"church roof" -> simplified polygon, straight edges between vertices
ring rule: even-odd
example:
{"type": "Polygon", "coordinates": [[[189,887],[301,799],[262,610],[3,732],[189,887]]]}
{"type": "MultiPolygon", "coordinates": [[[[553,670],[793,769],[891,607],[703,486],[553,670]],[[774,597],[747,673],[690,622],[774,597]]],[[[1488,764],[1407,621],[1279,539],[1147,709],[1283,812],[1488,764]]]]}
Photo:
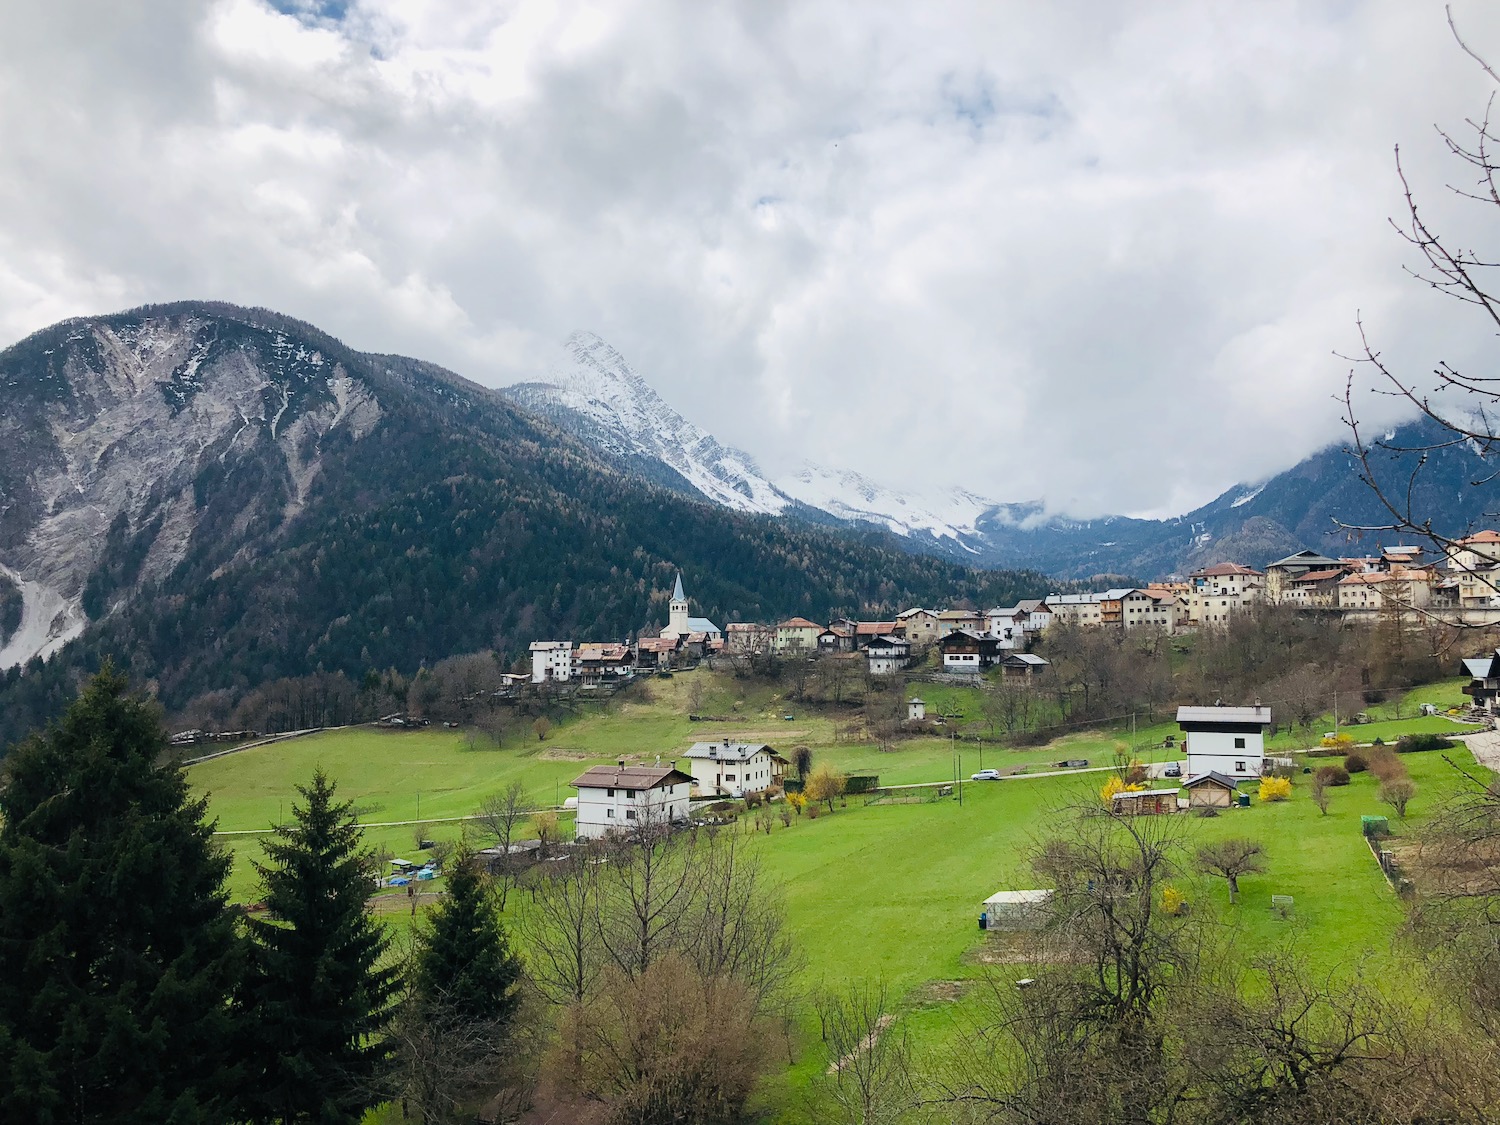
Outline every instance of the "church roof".
{"type": "Polygon", "coordinates": [[[687,601],[683,586],[680,570],[676,575],[675,587],[673,594],[673,600],[678,602],[687,601]]]}

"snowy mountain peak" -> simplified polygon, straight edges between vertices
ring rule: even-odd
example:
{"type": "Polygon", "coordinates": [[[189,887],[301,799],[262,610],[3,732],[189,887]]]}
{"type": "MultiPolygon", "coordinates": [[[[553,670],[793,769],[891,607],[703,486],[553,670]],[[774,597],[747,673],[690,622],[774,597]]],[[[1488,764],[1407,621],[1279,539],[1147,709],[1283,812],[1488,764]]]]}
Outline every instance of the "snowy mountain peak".
{"type": "Polygon", "coordinates": [[[579,331],[567,337],[562,356],[542,381],[515,384],[503,391],[512,401],[561,425],[598,448],[614,455],[656,462],[709,499],[736,510],[779,515],[789,502],[766,478],[749,455],[723,444],[668,405],[615,348],[593,333],[579,331]]]}
{"type": "Polygon", "coordinates": [[[564,342],[561,356],[542,380],[515,384],[503,391],[515,403],[552,421],[601,450],[626,459],[643,471],[676,486],[686,485],[711,500],[740,511],[779,515],[798,503],[841,519],[874,524],[900,535],[928,538],[971,553],[981,518],[1012,523],[1007,507],[959,488],[924,495],[892,489],[854,471],[832,469],[809,462],[785,478],[769,480],[750,455],[725,444],[675,411],[630,365],[619,351],[592,332],[576,331],[564,342]]]}

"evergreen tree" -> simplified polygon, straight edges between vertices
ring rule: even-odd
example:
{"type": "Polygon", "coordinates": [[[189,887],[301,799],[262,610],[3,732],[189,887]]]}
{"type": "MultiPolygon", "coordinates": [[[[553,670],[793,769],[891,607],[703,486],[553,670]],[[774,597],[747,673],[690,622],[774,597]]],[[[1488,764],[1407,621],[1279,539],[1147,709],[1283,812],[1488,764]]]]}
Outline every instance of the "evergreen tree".
{"type": "Polygon", "coordinates": [[[485,881],[472,854],[465,847],[455,856],[448,877],[447,895],[418,934],[410,982],[411,993],[395,1033],[400,1045],[402,1101],[408,1112],[425,1125],[459,1119],[467,1103],[493,1092],[507,1081],[506,1057],[519,1000],[520,961],[511,949],[485,881]]]}
{"type": "Polygon", "coordinates": [[[263,879],[268,918],[250,920],[252,944],[243,1003],[252,1036],[247,1050],[256,1070],[249,1084],[252,1120],[269,1122],[315,1122],[325,1125],[358,1122],[366,1109],[383,1101],[391,1051],[381,1034],[391,1018],[400,975],[395,968],[382,967],[389,941],[365,907],[370,882],[351,803],[335,803],[335,787],[319,769],[308,788],[298,787],[307,804],[294,806],[292,824],[278,829],[265,848],[269,863],[256,866],[263,879]]]}
{"type": "Polygon", "coordinates": [[[416,964],[415,983],[419,995],[430,1001],[442,1000],[454,1019],[508,1024],[519,1002],[516,986],[521,976],[521,963],[511,948],[474,855],[464,848],[455,855],[447,879],[447,893],[420,936],[416,964]]]}
{"type": "Polygon", "coordinates": [[[108,665],[87,683],[59,726],[27,741],[11,756],[0,802],[0,1118],[15,1122],[207,1123],[231,1119],[230,1099],[240,1077],[227,1054],[232,1037],[230,1004],[242,953],[224,886],[231,860],[214,849],[203,798],[193,801],[179,769],[154,764],[168,743],[156,706],[127,696],[127,681],[108,665]]]}

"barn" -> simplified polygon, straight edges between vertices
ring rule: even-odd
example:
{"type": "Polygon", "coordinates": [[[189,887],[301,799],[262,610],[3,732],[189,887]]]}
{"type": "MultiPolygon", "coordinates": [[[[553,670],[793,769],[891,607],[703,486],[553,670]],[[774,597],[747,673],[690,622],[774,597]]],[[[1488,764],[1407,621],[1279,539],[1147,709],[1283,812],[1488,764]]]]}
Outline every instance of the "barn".
{"type": "Polygon", "coordinates": [[[1228,808],[1234,804],[1238,790],[1237,783],[1234,779],[1216,771],[1211,771],[1193,778],[1184,783],[1183,788],[1187,792],[1189,808],[1211,807],[1216,808],[1228,808]]]}
{"type": "Polygon", "coordinates": [[[1117,815],[1154,815],[1178,812],[1178,791],[1175,787],[1149,790],[1117,792],[1112,799],[1112,812],[1117,815]]]}

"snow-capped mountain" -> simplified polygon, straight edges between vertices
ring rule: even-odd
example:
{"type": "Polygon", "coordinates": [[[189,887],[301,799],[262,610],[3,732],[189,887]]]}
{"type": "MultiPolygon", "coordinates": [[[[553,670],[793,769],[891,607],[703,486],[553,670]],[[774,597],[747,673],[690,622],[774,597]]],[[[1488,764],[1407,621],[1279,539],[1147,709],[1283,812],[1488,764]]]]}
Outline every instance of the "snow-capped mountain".
{"type": "Polygon", "coordinates": [[[979,521],[1000,507],[994,501],[955,487],[929,496],[895,490],[850,470],[835,470],[807,461],[797,472],[774,480],[779,491],[802,503],[843,519],[876,524],[902,536],[948,540],[974,554],[979,552],[969,541],[978,536],[979,521]]]}
{"type": "Polygon", "coordinates": [[[618,351],[593,333],[575,332],[565,341],[562,358],[542,381],[519,383],[501,392],[519,405],[562,426],[607,453],[633,461],[656,462],[709,499],[736,510],[765,514],[781,514],[791,501],[767,479],[749,455],[720,443],[710,434],[681,416],[633,369],[618,351]]]}
{"type": "Polygon", "coordinates": [[[515,384],[501,391],[506,397],[663,483],[696,491],[706,498],[739,511],[778,515],[800,506],[841,520],[875,524],[902,536],[931,539],[948,550],[974,554],[978,520],[999,510],[995,502],[957,488],[930,496],[896,490],[851,471],[832,469],[809,462],[792,474],[771,480],[749,454],[723,443],[673,409],[612,346],[593,333],[575,331],[564,344],[563,355],[543,379],[515,384]]]}

